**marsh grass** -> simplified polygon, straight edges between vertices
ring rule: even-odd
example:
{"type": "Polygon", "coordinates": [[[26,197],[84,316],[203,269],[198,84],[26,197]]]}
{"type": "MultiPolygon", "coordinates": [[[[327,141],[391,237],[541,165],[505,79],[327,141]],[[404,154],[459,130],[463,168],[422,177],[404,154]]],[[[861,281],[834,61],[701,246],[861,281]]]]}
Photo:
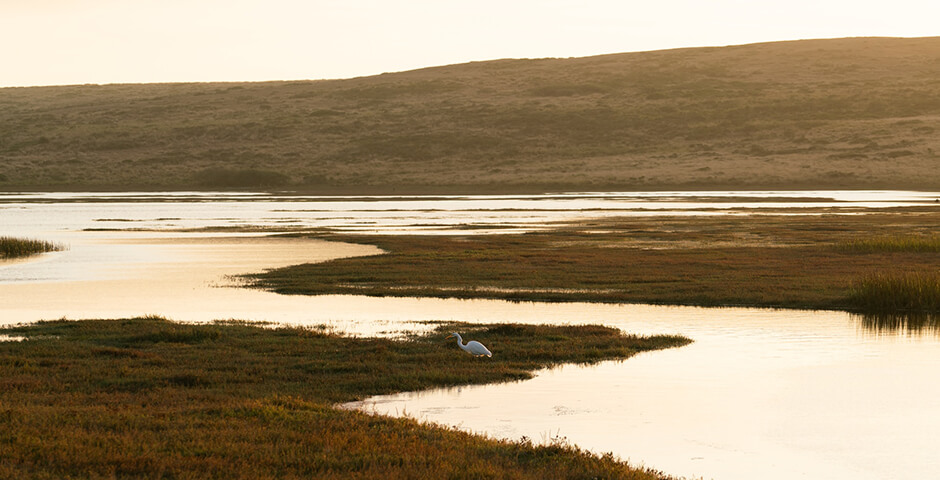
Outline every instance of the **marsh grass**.
{"type": "Polygon", "coordinates": [[[203,325],[180,324],[153,317],[123,320],[57,321],[0,329],[0,333],[27,337],[25,341],[0,344],[0,478],[595,478],[663,478],[654,472],[632,468],[610,456],[595,456],[562,444],[538,445],[491,440],[444,428],[334,408],[334,404],[392,392],[530,378],[534,370],[566,362],[591,363],[608,359],[625,359],[640,351],[684,345],[688,340],[677,337],[636,338],[602,326],[442,325],[431,333],[400,340],[343,337],[320,329],[265,328],[237,322],[203,325]],[[495,354],[491,359],[472,358],[444,337],[453,329],[486,343],[495,354]]]}
{"type": "Polygon", "coordinates": [[[836,248],[842,251],[870,253],[877,252],[940,252],[940,235],[934,234],[932,235],[899,235],[857,238],[844,240],[836,244],[836,248]]]}
{"type": "Polygon", "coordinates": [[[851,305],[859,310],[871,312],[940,312],[940,272],[935,271],[895,272],[876,272],[867,274],[855,282],[850,297],[851,305]]]}
{"type": "Polygon", "coordinates": [[[24,257],[40,253],[63,250],[65,247],[60,244],[52,242],[35,239],[20,238],[7,236],[0,236],[0,259],[5,258],[13,258],[24,257]]]}
{"type": "Polygon", "coordinates": [[[655,219],[615,218],[592,221],[576,225],[560,225],[554,230],[531,233],[482,236],[376,236],[332,235],[324,238],[378,245],[386,254],[281,268],[249,277],[249,284],[287,294],[342,294],[504,299],[526,301],[593,301],[597,302],[844,309],[858,308],[850,298],[853,280],[874,271],[892,272],[940,268],[940,252],[918,250],[886,251],[847,250],[838,246],[864,236],[888,237],[899,229],[901,238],[931,238],[940,214],[935,208],[912,211],[889,211],[856,216],[825,215],[796,217],[788,215],[664,218],[655,219]]]}

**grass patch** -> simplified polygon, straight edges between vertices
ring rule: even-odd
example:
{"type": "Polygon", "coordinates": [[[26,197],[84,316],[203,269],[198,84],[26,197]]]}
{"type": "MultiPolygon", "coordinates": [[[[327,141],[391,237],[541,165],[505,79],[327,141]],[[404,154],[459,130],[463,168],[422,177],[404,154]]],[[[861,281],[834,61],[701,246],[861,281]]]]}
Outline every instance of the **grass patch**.
{"type": "Polygon", "coordinates": [[[35,239],[29,239],[5,236],[0,236],[0,259],[24,257],[41,253],[63,250],[65,246],[52,242],[35,239]]]}
{"type": "Polygon", "coordinates": [[[927,272],[879,272],[871,273],[859,279],[854,285],[850,298],[852,306],[860,310],[872,312],[940,312],[940,274],[936,270],[927,272]]]}
{"type": "Polygon", "coordinates": [[[841,241],[835,246],[840,250],[850,252],[861,252],[865,253],[882,252],[940,252],[940,235],[933,234],[928,236],[920,235],[901,235],[859,238],[841,241]]]}
{"type": "Polygon", "coordinates": [[[442,325],[435,332],[403,340],[344,337],[314,329],[266,328],[239,323],[185,326],[154,317],[123,320],[55,321],[1,329],[2,333],[28,337],[26,341],[0,343],[0,468],[1,478],[418,478],[663,478],[656,473],[633,468],[609,456],[595,456],[565,445],[537,445],[491,440],[453,430],[333,408],[333,404],[398,391],[529,378],[534,370],[565,362],[589,362],[627,358],[636,352],[682,345],[689,341],[678,337],[633,338],[611,328],[591,326],[442,325]],[[444,336],[454,328],[487,344],[494,353],[493,359],[471,358],[444,336]]]}
{"type": "Polygon", "coordinates": [[[605,219],[549,231],[518,235],[468,236],[332,236],[328,238],[379,245],[387,254],[281,268],[248,277],[256,286],[287,294],[358,294],[384,296],[426,296],[468,298],[493,298],[526,301],[581,301],[719,306],[746,306],[838,309],[859,309],[853,297],[853,280],[874,271],[887,273],[940,268],[940,252],[919,249],[869,251],[839,247],[862,236],[886,237],[887,232],[902,230],[902,238],[928,237],[940,220],[936,208],[913,212],[895,211],[857,216],[805,216],[774,215],[709,218],[605,219]]]}

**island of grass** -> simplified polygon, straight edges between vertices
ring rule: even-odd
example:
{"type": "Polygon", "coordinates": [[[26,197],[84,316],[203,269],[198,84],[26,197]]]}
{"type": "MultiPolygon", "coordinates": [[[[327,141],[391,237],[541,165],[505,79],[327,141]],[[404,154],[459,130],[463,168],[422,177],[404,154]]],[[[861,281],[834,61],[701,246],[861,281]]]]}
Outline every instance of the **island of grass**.
{"type": "Polygon", "coordinates": [[[421,296],[504,299],[526,301],[578,301],[849,310],[859,312],[907,312],[940,313],[940,237],[936,233],[940,212],[934,207],[880,210],[863,215],[835,215],[825,210],[807,215],[784,214],[611,218],[518,235],[384,236],[334,235],[326,237],[344,241],[374,244],[386,250],[385,254],[286,267],[251,276],[255,286],[287,294],[353,294],[383,296],[421,296]]]}
{"type": "Polygon", "coordinates": [[[681,346],[690,340],[674,336],[635,337],[601,326],[443,325],[433,332],[401,340],[346,337],[315,329],[261,327],[243,323],[179,324],[155,317],[124,320],[55,321],[0,329],[1,333],[27,338],[22,342],[0,342],[0,478],[215,478],[226,479],[289,478],[602,478],[663,479],[660,473],[628,466],[609,455],[597,456],[563,444],[538,445],[488,439],[445,428],[336,408],[334,404],[392,392],[530,378],[535,370],[567,362],[592,363],[609,359],[626,359],[637,352],[681,346]],[[474,358],[457,349],[445,334],[454,328],[486,343],[495,354],[491,359],[474,358]]]}
{"type": "Polygon", "coordinates": [[[22,238],[7,236],[0,236],[0,260],[24,257],[47,252],[62,250],[64,248],[57,243],[35,239],[22,238]]]}

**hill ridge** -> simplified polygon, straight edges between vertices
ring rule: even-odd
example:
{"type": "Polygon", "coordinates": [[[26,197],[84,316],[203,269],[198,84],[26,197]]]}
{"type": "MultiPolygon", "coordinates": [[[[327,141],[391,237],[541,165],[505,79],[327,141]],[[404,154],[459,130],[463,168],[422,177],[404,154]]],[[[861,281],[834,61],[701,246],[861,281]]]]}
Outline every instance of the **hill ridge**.
{"type": "Polygon", "coordinates": [[[326,192],[363,191],[527,191],[543,189],[772,188],[936,188],[940,180],[940,38],[855,37],[621,53],[574,58],[508,59],[464,63],[340,80],[91,85],[0,89],[0,189],[89,189],[284,188],[326,192]]]}

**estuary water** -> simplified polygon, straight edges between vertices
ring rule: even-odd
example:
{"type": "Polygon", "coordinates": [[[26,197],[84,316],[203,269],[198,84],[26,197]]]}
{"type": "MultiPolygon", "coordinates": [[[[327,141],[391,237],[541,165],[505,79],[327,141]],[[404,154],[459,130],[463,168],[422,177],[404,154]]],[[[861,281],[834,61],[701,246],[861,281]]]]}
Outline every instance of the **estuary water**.
{"type": "Polygon", "coordinates": [[[65,243],[70,249],[15,262],[0,262],[0,325],[45,319],[120,318],[155,314],[182,321],[234,319],[304,325],[325,325],[355,335],[388,335],[431,328],[425,321],[510,322],[564,324],[599,323],[640,334],[682,334],[696,341],[687,347],[645,353],[626,361],[551,369],[528,381],[376,397],[348,407],[394,415],[407,415],[496,437],[549,442],[563,440],[599,453],[611,452],[632,462],[690,478],[741,479],[825,478],[830,479],[938,478],[940,465],[934,446],[940,443],[940,391],[935,370],[940,361],[940,336],[934,328],[889,328],[845,313],[732,308],[720,309],[634,305],[519,303],[501,301],[343,296],[285,296],[239,287],[233,275],[293,264],[380,253],[376,247],[265,235],[307,227],[349,232],[499,233],[543,228],[551,222],[624,215],[744,215],[770,208],[794,214],[812,214],[813,208],[827,208],[829,213],[859,214],[872,207],[933,205],[940,194],[917,192],[700,192],[594,193],[529,196],[389,197],[313,197],[187,192],[96,194],[0,194],[0,235],[24,236],[65,243]],[[244,227],[264,227],[263,234],[243,231],[244,227]]]}

